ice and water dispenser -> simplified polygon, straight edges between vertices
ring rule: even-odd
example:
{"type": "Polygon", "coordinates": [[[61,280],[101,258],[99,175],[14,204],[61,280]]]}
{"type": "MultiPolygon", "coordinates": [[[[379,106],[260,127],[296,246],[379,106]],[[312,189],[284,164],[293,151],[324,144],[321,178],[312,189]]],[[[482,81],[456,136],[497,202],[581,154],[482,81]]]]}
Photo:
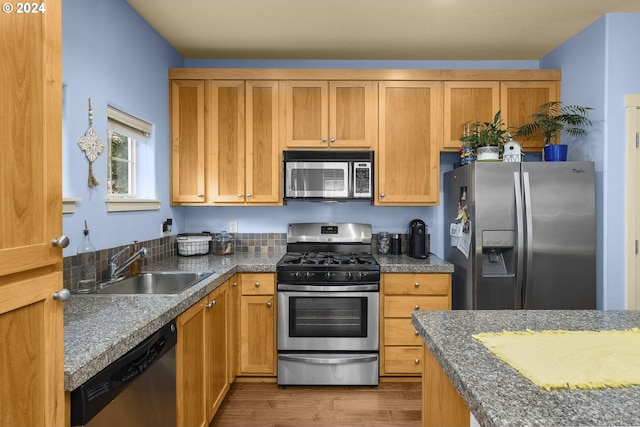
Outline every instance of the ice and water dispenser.
{"type": "Polygon", "coordinates": [[[516,270],[516,261],[515,238],[513,230],[482,230],[482,262],[481,273],[482,277],[514,277],[516,270]]]}

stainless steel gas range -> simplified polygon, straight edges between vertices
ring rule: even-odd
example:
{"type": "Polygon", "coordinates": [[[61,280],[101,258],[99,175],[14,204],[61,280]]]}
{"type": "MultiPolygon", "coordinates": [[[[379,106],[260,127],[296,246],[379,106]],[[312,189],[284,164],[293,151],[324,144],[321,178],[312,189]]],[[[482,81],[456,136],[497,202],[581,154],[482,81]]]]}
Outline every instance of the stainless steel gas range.
{"type": "Polygon", "coordinates": [[[379,296],[380,266],[371,254],[371,225],[348,223],[298,223],[289,225],[287,236],[287,252],[277,264],[278,332],[277,346],[278,352],[278,385],[377,385],[379,373],[379,296]]]}

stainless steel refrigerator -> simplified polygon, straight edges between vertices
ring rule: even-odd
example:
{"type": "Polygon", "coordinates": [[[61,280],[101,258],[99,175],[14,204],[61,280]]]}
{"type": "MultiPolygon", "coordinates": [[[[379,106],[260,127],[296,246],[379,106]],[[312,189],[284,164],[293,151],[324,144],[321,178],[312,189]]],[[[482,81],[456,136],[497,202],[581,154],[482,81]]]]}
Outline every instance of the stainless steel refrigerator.
{"type": "Polygon", "coordinates": [[[450,171],[444,174],[445,258],[455,265],[452,281],[453,309],[596,309],[595,232],[595,183],[593,163],[589,162],[475,162],[450,171]]]}

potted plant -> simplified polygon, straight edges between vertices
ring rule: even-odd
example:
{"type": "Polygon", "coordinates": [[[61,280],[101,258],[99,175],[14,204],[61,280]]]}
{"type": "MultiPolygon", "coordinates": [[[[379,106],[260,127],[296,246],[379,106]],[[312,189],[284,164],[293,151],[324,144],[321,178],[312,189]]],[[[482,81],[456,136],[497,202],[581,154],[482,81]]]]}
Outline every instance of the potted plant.
{"type": "Polygon", "coordinates": [[[471,125],[470,132],[466,132],[460,139],[465,147],[475,148],[478,161],[491,160],[498,160],[501,151],[507,135],[507,131],[503,128],[503,123],[501,119],[501,113],[499,110],[495,115],[492,122],[477,122],[471,125]]]}
{"type": "Polygon", "coordinates": [[[515,132],[514,137],[530,137],[534,135],[542,135],[545,143],[544,152],[544,161],[566,161],[567,144],[560,144],[560,135],[563,133],[573,137],[582,137],[588,135],[588,129],[594,124],[588,117],[588,111],[593,108],[574,105],[564,105],[559,101],[553,101],[541,105],[534,114],[530,116],[532,121],[522,126],[515,132]]]}

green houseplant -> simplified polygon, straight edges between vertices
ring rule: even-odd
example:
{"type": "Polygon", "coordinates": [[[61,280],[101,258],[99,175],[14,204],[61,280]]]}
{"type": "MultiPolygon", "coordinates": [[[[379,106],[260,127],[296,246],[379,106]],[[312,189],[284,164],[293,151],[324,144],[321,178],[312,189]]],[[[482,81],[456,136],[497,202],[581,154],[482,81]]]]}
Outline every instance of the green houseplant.
{"type": "Polygon", "coordinates": [[[470,125],[465,126],[465,131],[461,139],[463,146],[468,147],[475,150],[477,154],[478,160],[493,160],[498,159],[504,143],[508,135],[506,129],[503,129],[503,123],[501,119],[501,112],[498,111],[491,122],[476,122],[470,125]]]}
{"type": "Polygon", "coordinates": [[[541,105],[531,117],[531,122],[524,125],[517,130],[514,134],[514,138],[522,137],[529,138],[534,135],[542,135],[544,139],[545,145],[544,153],[546,161],[562,161],[566,160],[566,144],[560,144],[560,135],[563,133],[573,137],[582,137],[588,135],[588,128],[592,127],[593,123],[588,116],[588,112],[593,108],[574,105],[564,105],[559,101],[553,101],[541,105]],[[560,158],[556,158],[555,154],[558,154],[560,158]]]}

